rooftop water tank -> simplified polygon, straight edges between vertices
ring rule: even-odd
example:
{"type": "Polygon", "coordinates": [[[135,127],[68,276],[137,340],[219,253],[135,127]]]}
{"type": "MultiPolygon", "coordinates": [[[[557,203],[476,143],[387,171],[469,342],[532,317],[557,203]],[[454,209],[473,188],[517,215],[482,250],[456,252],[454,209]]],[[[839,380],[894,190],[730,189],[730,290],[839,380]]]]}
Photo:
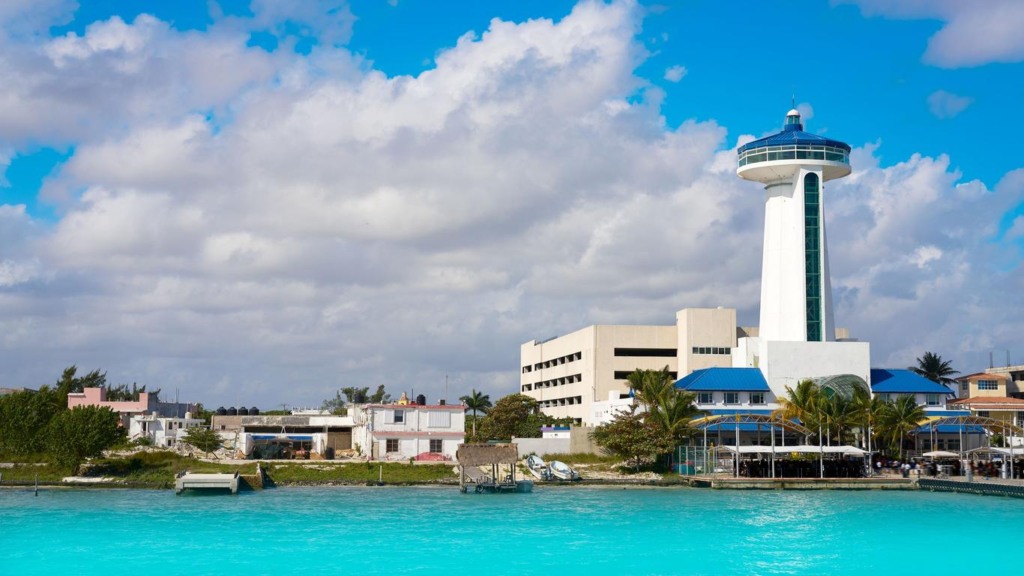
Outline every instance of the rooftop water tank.
{"type": "Polygon", "coordinates": [[[422,406],[426,404],[426,399],[425,395],[421,394],[416,396],[416,404],[422,406]]]}
{"type": "Polygon", "coordinates": [[[260,414],[260,410],[256,407],[250,407],[248,411],[248,415],[253,416],[258,415],[260,414]]]}
{"type": "Polygon", "coordinates": [[[216,415],[223,416],[227,414],[227,410],[223,407],[221,406],[216,409],[216,415]]]}
{"type": "Polygon", "coordinates": [[[226,411],[226,415],[233,416],[237,416],[238,412],[236,408],[234,407],[229,407],[226,411]]]}

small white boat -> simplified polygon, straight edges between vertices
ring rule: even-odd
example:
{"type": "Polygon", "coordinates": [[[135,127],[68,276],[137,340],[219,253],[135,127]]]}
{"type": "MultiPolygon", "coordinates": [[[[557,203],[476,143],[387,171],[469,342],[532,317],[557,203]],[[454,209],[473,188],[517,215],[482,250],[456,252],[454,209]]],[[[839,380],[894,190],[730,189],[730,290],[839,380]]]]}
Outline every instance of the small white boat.
{"type": "Polygon", "coordinates": [[[530,473],[540,480],[549,480],[553,478],[552,474],[547,464],[543,459],[536,455],[530,455],[525,460],[525,464],[530,473]]]}
{"type": "Polygon", "coordinates": [[[576,481],[581,479],[578,473],[577,473],[570,467],[566,464],[560,461],[552,461],[549,465],[550,471],[555,478],[562,480],[576,481]]]}

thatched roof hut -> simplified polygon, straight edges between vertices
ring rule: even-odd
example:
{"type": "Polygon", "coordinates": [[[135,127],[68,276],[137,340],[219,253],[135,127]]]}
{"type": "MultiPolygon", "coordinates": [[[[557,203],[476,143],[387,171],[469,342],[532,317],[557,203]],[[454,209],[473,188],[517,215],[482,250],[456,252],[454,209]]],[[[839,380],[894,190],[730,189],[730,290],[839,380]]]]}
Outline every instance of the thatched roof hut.
{"type": "Polygon", "coordinates": [[[518,446],[514,444],[463,444],[458,447],[456,455],[458,463],[462,466],[479,466],[505,464],[514,464],[518,462],[518,446]]]}

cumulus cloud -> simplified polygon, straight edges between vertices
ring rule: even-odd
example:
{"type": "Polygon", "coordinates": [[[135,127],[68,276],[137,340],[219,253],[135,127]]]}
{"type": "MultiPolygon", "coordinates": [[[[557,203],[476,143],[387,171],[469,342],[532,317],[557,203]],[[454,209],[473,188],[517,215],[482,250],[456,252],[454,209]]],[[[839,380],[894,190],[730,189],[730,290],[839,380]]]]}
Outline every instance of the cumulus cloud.
{"type": "Polygon", "coordinates": [[[673,83],[681,81],[688,71],[683,65],[675,65],[666,69],[663,78],[673,83]]]}
{"type": "Polygon", "coordinates": [[[949,68],[981,65],[992,62],[1018,62],[1024,59],[1024,37],[1019,32],[1024,26],[1024,4],[1016,0],[983,0],[968,2],[957,0],[838,0],[837,3],[852,3],[858,5],[865,14],[896,18],[919,19],[938,19],[944,22],[943,27],[930,38],[923,58],[926,63],[949,68]]]}
{"type": "Polygon", "coordinates": [[[927,99],[929,110],[933,115],[940,119],[946,119],[954,117],[963,111],[973,102],[972,98],[961,96],[942,90],[937,90],[929,95],[927,99]]]}
{"type": "MultiPolygon", "coordinates": [[[[412,387],[436,399],[448,374],[452,399],[472,387],[499,396],[517,389],[519,344],[597,323],[672,323],[677,308],[734,305],[749,322],[757,317],[763,192],[735,176],[735,154],[724,127],[708,120],[667,127],[660,111],[660,94],[634,72],[646,53],[636,40],[641,12],[633,2],[583,2],[562,20],[493,21],[481,35],[467,34],[436,57],[436,67],[415,76],[389,76],[361,64],[343,48],[322,45],[307,57],[247,48],[238,22],[223,22],[206,32],[183,34],[152,17],[102,22],[35,48],[17,43],[0,54],[0,64],[27,81],[0,89],[21,111],[0,124],[6,140],[74,141],[74,153],[45,184],[42,193],[60,207],[56,223],[34,223],[22,207],[0,206],[0,359],[7,379],[27,386],[52,381],[67,364],[107,369],[113,381],[138,381],[212,404],[314,404],[342,386],[386,384],[393,392],[412,387]],[[36,100],[61,104],[52,115],[32,114],[36,100]]],[[[905,366],[923,346],[967,355],[983,344],[960,336],[1008,312],[985,299],[1021,284],[1019,270],[989,270],[999,216],[1021,195],[1022,178],[1008,176],[992,191],[951,171],[949,158],[915,156],[894,166],[881,168],[872,145],[854,151],[855,175],[827,186],[826,204],[840,325],[849,326],[883,358],[905,366]],[[928,311],[951,310],[966,297],[972,305],[964,314],[945,317],[928,311]],[[993,273],[1004,275],[983,292],[970,279],[993,273]]]]}

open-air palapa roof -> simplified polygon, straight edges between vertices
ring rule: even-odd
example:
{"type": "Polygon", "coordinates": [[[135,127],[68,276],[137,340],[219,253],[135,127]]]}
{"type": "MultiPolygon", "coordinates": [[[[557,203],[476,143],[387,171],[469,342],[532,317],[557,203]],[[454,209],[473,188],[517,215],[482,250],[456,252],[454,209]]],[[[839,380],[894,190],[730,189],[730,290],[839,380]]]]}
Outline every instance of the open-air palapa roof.
{"type": "Polygon", "coordinates": [[[463,466],[478,466],[500,464],[514,464],[518,462],[518,446],[514,444],[462,444],[457,448],[456,456],[458,463],[463,466]]]}

